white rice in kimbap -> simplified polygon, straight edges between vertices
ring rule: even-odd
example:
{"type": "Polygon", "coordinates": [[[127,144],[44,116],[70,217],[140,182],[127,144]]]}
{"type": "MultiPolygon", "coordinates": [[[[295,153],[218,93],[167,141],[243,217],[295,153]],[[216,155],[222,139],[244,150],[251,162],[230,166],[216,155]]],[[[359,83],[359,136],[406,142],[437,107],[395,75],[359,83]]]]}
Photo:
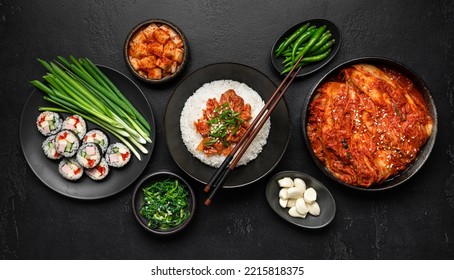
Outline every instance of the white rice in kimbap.
{"type": "Polygon", "coordinates": [[[59,172],[65,179],[73,181],[81,178],[83,174],[83,167],[73,158],[65,158],[60,161],[58,168],[59,172]]]}
{"type": "Polygon", "coordinates": [[[86,133],[83,139],[84,144],[85,143],[94,143],[98,144],[101,148],[102,152],[105,153],[109,144],[108,137],[104,132],[98,129],[92,129],[86,133]]]}
{"type": "Polygon", "coordinates": [[[39,132],[45,136],[53,135],[57,133],[61,129],[62,125],[62,120],[61,116],[57,113],[48,111],[45,111],[41,113],[40,114],[37,118],[36,124],[39,132]]]}
{"type": "Polygon", "coordinates": [[[108,174],[109,172],[109,166],[104,158],[102,158],[100,163],[95,167],[90,169],[85,169],[85,172],[88,176],[90,178],[97,181],[100,180],[104,179],[108,174]]]}
{"type": "Polygon", "coordinates": [[[57,152],[57,151],[54,140],[56,137],[56,135],[52,135],[48,137],[47,137],[42,144],[42,149],[45,155],[49,158],[54,160],[62,158],[63,156],[57,152]]]}
{"type": "Polygon", "coordinates": [[[128,163],[131,157],[131,154],[129,148],[122,143],[118,142],[117,142],[110,145],[109,146],[106,153],[105,158],[109,166],[120,168],[118,167],[122,167],[128,163]]]}
{"type": "Polygon", "coordinates": [[[100,147],[95,143],[83,143],[78,150],[76,156],[77,161],[82,167],[87,168],[93,168],[99,164],[101,160],[102,156],[102,151],[100,147]]]}
{"type": "Polygon", "coordinates": [[[79,148],[80,145],[79,140],[77,136],[73,131],[69,130],[61,130],[58,134],[57,132],[54,142],[57,152],[65,157],[70,157],[74,156],[79,148]]]}
{"type": "Polygon", "coordinates": [[[81,116],[77,115],[73,115],[69,116],[64,120],[62,125],[62,129],[65,129],[73,131],[80,138],[78,139],[83,139],[84,136],[87,130],[87,126],[85,121],[81,116]]]}

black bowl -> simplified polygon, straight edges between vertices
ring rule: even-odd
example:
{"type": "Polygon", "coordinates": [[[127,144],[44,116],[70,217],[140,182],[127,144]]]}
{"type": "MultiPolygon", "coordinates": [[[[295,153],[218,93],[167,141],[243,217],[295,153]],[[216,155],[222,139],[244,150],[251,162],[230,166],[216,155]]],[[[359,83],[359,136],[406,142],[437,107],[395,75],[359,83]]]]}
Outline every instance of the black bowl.
{"type": "Polygon", "coordinates": [[[284,70],[282,63],[284,59],[283,57],[276,58],[274,54],[276,50],[283,40],[284,40],[296,31],[298,28],[307,23],[320,27],[325,24],[327,28],[326,30],[330,30],[332,35],[331,39],[335,39],[336,40],[333,46],[331,46],[331,51],[327,58],[319,62],[313,63],[303,67],[298,74],[297,77],[300,77],[308,75],[316,71],[326,65],[337,53],[340,47],[341,43],[341,33],[337,25],[330,21],[326,19],[310,19],[299,23],[291,27],[278,37],[273,46],[271,50],[271,61],[275,69],[280,73],[284,70]]]}
{"type": "Polygon", "coordinates": [[[190,186],[183,178],[176,174],[171,172],[165,171],[161,171],[155,173],[144,176],[137,184],[134,190],[132,200],[133,212],[136,219],[143,228],[152,233],[160,235],[167,235],[174,234],[182,230],[187,227],[187,226],[193,218],[195,211],[196,204],[196,200],[194,192],[190,186]],[[143,187],[149,186],[152,182],[157,182],[168,178],[176,179],[187,189],[189,194],[188,199],[188,207],[190,212],[190,216],[182,223],[176,227],[165,230],[155,229],[148,227],[146,219],[140,215],[140,210],[142,206],[143,202],[143,187]]]}
{"type": "Polygon", "coordinates": [[[437,113],[435,105],[430,92],[427,86],[420,76],[408,67],[401,63],[388,58],[378,57],[361,57],[344,62],[330,70],[312,89],[310,95],[306,99],[303,106],[302,117],[302,130],[305,141],[311,155],[316,164],[327,176],[341,184],[352,189],[371,192],[391,189],[405,182],[421,169],[428,158],[434,145],[437,133],[437,113]],[[419,89],[428,107],[429,112],[433,120],[433,128],[432,133],[426,143],[421,149],[418,156],[407,168],[396,175],[381,183],[372,185],[368,188],[351,185],[344,182],[335,177],[316,156],[312,149],[308,138],[306,129],[308,118],[308,107],[314,96],[317,89],[324,83],[337,75],[341,69],[359,63],[366,63],[380,67],[385,67],[396,70],[407,77],[413,82],[415,87],[419,89]]]}
{"type": "Polygon", "coordinates": [[[180,74],[183,70],[187,63],[189,55],[189,45],[187,40],[183,32],[174,24],[166,20],[160,19],[151,19],[142,22],[135,26],[128,34],[125,40],[124,46],[124,50],[123,50],[125,62],[127,66],[133,75],[137,78],[145,82],[152,84],[159,84],[167,82],[172,80],[180,74]],[[147,78],[139,74],[133,67],[129,59],[128,51],[129,49],[129,44],[136,34],[144,28],[153,23],[155,23],[160,26],[162,25],[166,25],[173,29],[181,38],[183,41],[184,54],[184,58],[182,62],[178,67],[177,71],[171,75],[162,78],[157,80],[147,78]]]}

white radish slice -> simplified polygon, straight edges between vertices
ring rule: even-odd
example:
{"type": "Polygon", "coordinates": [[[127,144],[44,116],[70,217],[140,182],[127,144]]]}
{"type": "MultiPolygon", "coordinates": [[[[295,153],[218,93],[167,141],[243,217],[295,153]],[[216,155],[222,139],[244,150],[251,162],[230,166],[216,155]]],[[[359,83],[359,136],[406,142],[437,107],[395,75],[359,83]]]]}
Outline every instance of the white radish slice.
{"type": "Polygon", "coordinates": [[[285,177],[279,180],[278,181],[279,186],[281,187],[290,188],[294,186],[293,180],[289,177],[285,177]]]}
{"type": "Polygon", "coordinates": [[[281,199],[283,198],[279,199],[279,203],[282,208],[286,208],[287,206],[288,200],[286,199],[281,199]]]}
{"type": "Polygon", "coordinates": [[[296,205],[296,199],[288,199],[287,203],[287,207],[290,208],[296,205]]]}
{"type": "Polygon", "coordinates": [[[310,204],[306,204],[308,208],[310,214],[314,216],[319,216],[320,214],[320,208],[318,203],[316,202],[314,202],[310,204]]]}
{"type": "Polygon", "coordinates": [[[288,212],[290,216],[295,217],[302,218],[306,218],[306,214],[301,214],[297,211],[296,206],[294,206],[290,208],[288,212]]]}
{"type": "Polygon", "coordinates": [[[279,198],[284,199],[282,200],[286,200],[288,199],[287,188],[282,188],[279,193],[279,198]]]}
{"type": "Polygon", "coordinates": [[[289,199],[297,199],[303,197],[303,193],[305,192],[302,192],[298,189],[294,187],[292,187],[287,189],[287,195],[289,199]]]}
{"type": "Polygon", "coordinates": [[[309,209],[307,205],[306,204],[305,200],[302,198],[300,198],[296,200],[296,204],[295,206],[297,211],[302,215],[306,215],[309,211],[309,209]]]}
{"type": "Polygon", "coordinates": [[[315,202],[317,198],[317,194],[314,188],[308,188],[304,193],[304,199],[308,204],[315,202]]]}
{"type": "Polygon", "coordinates": [[[303,194],[306,190],[306,184],[303,180],[299,178],[295,178],[294,181],[294,187],[295,187],[301,191],[303,194]]]}

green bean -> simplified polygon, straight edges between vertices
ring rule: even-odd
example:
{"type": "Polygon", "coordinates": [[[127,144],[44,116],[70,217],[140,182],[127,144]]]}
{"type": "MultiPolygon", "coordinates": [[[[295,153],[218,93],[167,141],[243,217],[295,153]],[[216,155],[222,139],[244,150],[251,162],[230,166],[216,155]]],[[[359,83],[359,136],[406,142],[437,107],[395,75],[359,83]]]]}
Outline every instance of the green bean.
{"type": "Polygon", "coordinates": [[[283,50],[284,50],[303,33],[307,30],[310,24],[308,23],[305,24],[297,29],[289,38],[285,40],[283,44],[276,50],[276,57],[278,57],[283,50]]]}
{"type": "Polygon", "coordinates": [[[326,25],[323,25],[315,31],[313,35],[310,39],[308,43],[300,53],[293,59],[294,63],[296,63],[300,57],[305,55],[307,51],[309,51],[316,42],[318,41],[325,30],[326,29],[326,25]]]}
{"type": "MultiPolygon", "coordinates": [[[[318,55],[310,56],[302,58],[301,61],[298,65],[298,67],[301,67],[307,65],[311,63],[320,61],[326,59],[329,55],[331,51],[331,48],[329,49],[323,53],[318,55]]],[[[292,68],[293,67],[293,63],[289,64],[291,65],[287,64],[285,67],[285,68],[281,73],[281,74],[285,74],[289,72],[292,68]]]]}
{"type": "Polygon", "coordinates": [[[292,48],[292,60],[294,60],[296,53],[296,52],[302,43],[305,42],[310,39],[316,30],[316,27],[314,26],[310,26],[307,31],[302,34],[295,42],[294,46],[292,48]]]}
{"type": "Polygon", "coordinates": [[[314,52],[316,51],[328,41],[331,37],[331,33],[328,29],[327,31],[325,31],[318,41],[314,44],[310,50],[308,50],[308,53],[314,52]]]}
{"type": "Polygon", "coordinates": [[[327,42],[321,47],[317,50],[313,52],[308,52],[308,55],[312,56],[315,55],[321,54],[325,52],[326,51],[331,48],[331,46],[335,43],[335,39],[331,39],[331,40],[327,42]]]}

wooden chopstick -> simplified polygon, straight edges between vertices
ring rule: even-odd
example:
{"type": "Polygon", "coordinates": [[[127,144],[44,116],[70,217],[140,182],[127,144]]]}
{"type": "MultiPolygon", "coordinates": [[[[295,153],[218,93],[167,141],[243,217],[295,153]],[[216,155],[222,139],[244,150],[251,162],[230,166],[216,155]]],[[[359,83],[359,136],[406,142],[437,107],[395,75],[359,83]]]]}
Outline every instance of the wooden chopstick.
{"type": "Polygon", "coordinates": [[[205,201],[205,205],[210,205],[214,196],[223,185],[227,179],[231,171],[234,169],[245,152],[265,123],[295,78],[298,74],[302,67],[296,68],[302,58],[301,56],[286,76],[279,86],[253,121],[243,136],[237,144],[232,150],[204,188],[204,192],[208,192],[213,186],[214,189],[205,201]]]}

